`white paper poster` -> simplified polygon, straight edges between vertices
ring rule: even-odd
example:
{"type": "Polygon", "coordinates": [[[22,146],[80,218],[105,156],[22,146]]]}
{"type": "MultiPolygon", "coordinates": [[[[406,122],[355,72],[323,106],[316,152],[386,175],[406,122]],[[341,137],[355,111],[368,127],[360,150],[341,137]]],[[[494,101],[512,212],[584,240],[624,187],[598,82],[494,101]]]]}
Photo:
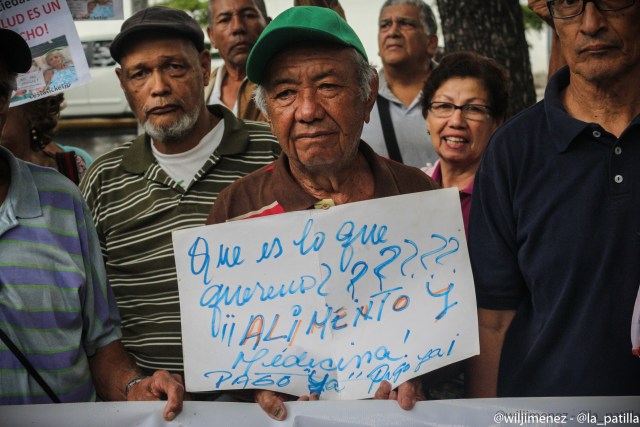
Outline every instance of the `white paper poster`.
{"type": "Polygon", "coordinates": [[[67,4],[65,0],[43,0],[45,1],[0,2],[0,27],[18,32],[26,41],[31,50],[33,59],[31,68],[27,73],[19,74],[17,80],[17,88],[11,99],[11,106],[15,106],[58,93],[90,81],[91,77],[85,55],[67,4]]]}
{"type": "Polygon", "coordinates": [[[186,386],[189,391],[241,389],[268,389],[301,396],[315,391],[324,399],[357,399],[373,396],[381,381],[386,380],[395,386],[429,371],[478,354],[478,331],[474,287],[465,238],[458,193],[454,188],[412,194],[343,205],[326,210],[308,210],[173,232],[180,296],[186,386]]]}

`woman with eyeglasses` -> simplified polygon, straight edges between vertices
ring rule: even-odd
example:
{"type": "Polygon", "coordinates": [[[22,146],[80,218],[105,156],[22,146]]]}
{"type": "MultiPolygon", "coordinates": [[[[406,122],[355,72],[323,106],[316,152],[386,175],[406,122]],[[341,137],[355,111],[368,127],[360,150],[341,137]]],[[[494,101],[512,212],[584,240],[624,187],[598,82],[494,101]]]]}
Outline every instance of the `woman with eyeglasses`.
{"type": "Polygon", "coordinates": [[[509,80],[506,70],[495,61],[471,52],[455,52],[445,56],[440,63],[433,71],[423,87],[423,111],[434,148],[440,158],[434,166],[422,169],[444,188],[455,187],[459,188],[465,231],[468,235],[468,222],[474,178],[483,153],[492,134],[505,120],[508,106],[509,80]]]}

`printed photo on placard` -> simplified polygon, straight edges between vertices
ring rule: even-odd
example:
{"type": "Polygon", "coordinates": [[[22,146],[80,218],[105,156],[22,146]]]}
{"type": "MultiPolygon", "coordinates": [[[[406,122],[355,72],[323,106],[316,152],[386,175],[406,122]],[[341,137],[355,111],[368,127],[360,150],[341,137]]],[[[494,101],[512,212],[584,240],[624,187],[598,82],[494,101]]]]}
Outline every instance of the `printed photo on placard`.
{"type": "Polygon", "coordinates": [[[98,20],[123,19],[123,4],[122,0],[68,0],[68,5],[74,20],[98,20]]]}
{"type": "Polygon", "coordinates": [[[31,48],[33,59],[31,69],[26,73],[18,75],[17,87],[21,88],[15,92],[11,100],[12,103],[30,98],[39,97],[63,90],[67,89],[78,80],[76,68],[71,58],[67,40],[65,36],[60,36],[47,42],[31,48]]]}

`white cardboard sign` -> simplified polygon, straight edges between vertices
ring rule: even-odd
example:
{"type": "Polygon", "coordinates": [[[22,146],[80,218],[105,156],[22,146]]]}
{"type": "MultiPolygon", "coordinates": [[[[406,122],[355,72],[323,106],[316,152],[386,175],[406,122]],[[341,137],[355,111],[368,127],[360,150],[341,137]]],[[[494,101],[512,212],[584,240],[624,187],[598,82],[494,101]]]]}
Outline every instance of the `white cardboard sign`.
{"type": "Polygon", "coordinates": [[[382,380],[390,381],[394,387],[416,376],[477,354],[479,350],[475,293],[465,238],[458,193],[454,188],[385,198],[343,205],[326,210],[308,210],[173,232],[180,296],[186,386],[189,391],[244,389],[268,389],[296,395],[319,393],[323,399],[355,399],[372,397],[382,380]]]}

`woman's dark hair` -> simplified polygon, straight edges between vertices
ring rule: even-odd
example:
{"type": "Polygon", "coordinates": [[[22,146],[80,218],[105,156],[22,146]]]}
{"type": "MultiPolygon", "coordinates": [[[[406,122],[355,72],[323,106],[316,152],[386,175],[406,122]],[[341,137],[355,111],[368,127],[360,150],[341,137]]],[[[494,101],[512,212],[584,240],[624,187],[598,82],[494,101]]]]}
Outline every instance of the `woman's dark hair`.
{"type": "Polygon", "coordinates": [[[455,52],[445,55],[439,65],[434,69],[423,87],[422,109],[424,117],[426,117],[435,92],[447,81],[452,78],[475,78],[481,81],[488,93],[491,115],[496,119],[505,119],[509,103],[510,79],[507,70],[493,59],[471,52],[464,51],[462,52],[455,52]]]}
{"type": "Polygon", "coordinates": [[[39,99],[25,105],[25,114],[30,131],[32,150],[38,151],[44,147],[52,141],[56,133],[62,104],[64,100],[64,94],[58,94],[48,97],[39,99]]]}

